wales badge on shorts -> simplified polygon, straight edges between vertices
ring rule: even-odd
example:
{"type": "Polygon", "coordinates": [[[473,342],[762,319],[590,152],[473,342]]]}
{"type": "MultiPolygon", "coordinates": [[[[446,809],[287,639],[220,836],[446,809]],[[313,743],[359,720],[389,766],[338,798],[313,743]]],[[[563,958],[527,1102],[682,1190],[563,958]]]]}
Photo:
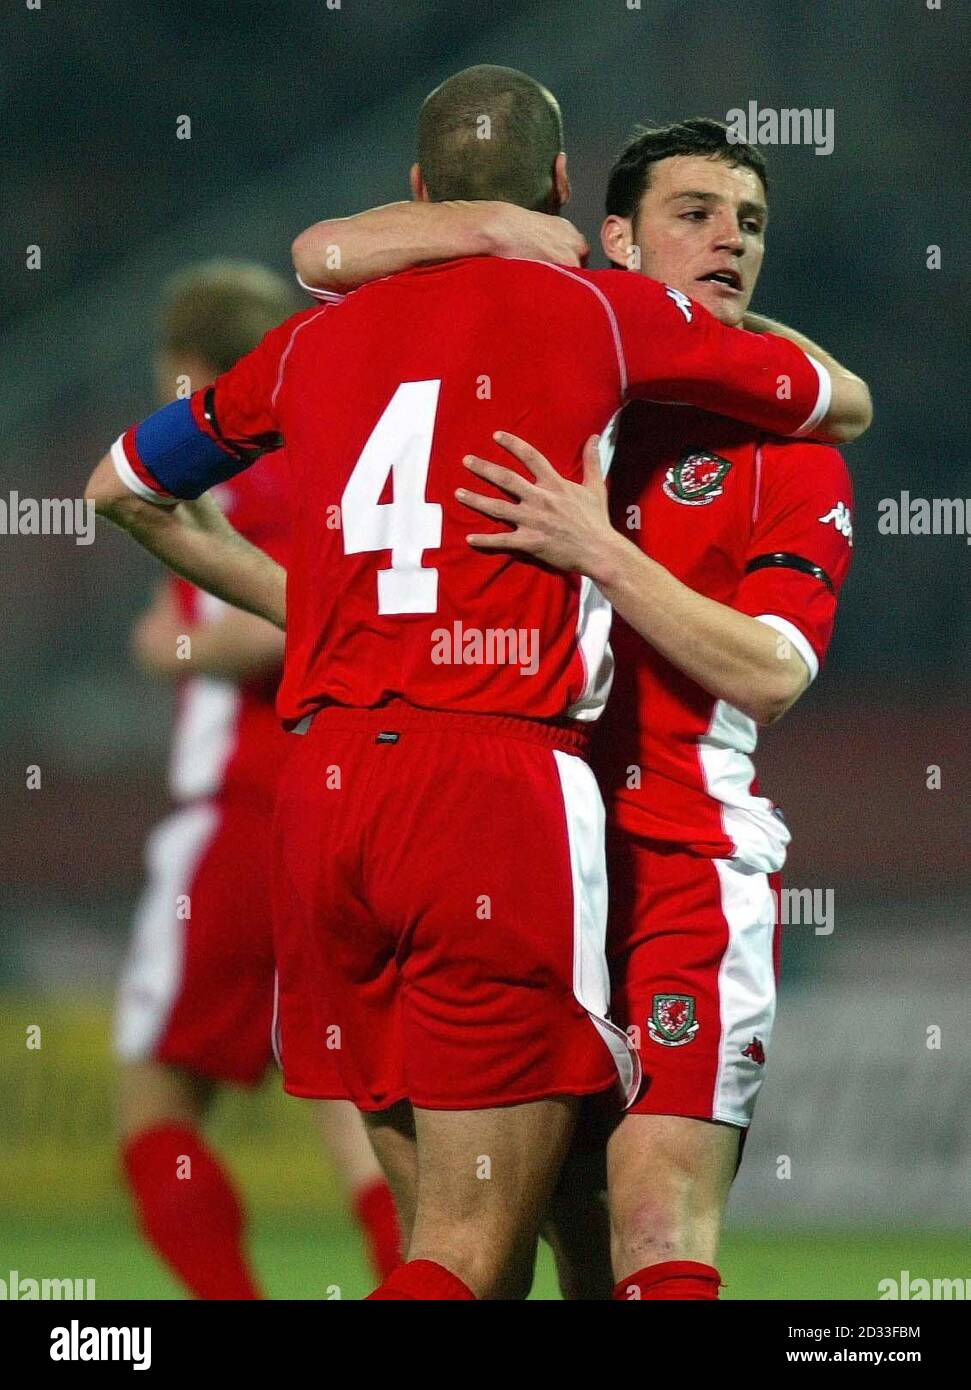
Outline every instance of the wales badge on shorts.
{"type": "Polygon", "coordinates": [[[652,1012],[648,1024],[649,1035],[653,1041],[665,1046],[682,1046],[693,1040],[700,1026],[695,1017],[695,998],[689,995],[677,994],[656,994],[653,999],[652,1012]]]}

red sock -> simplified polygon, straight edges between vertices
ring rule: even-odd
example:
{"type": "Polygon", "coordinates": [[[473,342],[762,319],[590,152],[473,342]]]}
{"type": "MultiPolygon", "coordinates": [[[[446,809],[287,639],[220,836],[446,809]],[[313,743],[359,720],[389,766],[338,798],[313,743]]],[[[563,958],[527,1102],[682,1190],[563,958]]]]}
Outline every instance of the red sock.
{"type": "Polygon", "coordinates": [[[721,1281],[718,1270],[711,1266],[693,1261],[668,1261],[643,1268],[617,1284],[613,1293],[613,1299],[618,1301],[657,1300],[717,1300],[721,1281]]]}
{"type": "Polygon", "coordinates": [[[402,1262],[400,1230],[391,1189],[384,1179],[376,1178],[357,1191],[353,1201],[354,1214],[363,1232],[373,1271],[382,1283],[402,1262]]]}
{"type": "Polygon", "coordinates": [[[427,1260],[413,1260],[399,1266],[366,1300],[452,1301],[475,1300],[475,1295],[460,1279],[440,1264],[427,1260]]]}
{"type": "Polygon", "coordinates": [[[196,1298],[211,1300],[252,1300],[262,1298],[243,1249],[244,1217],[232,1180],[217,1158],[194,1130],[173,1123],[159,1125],[136,1134],[124,1146],[122,1158],[144,1236],[196,1298]],[[178,1176],[184,1168],[192,1176],[178,1176]]]}

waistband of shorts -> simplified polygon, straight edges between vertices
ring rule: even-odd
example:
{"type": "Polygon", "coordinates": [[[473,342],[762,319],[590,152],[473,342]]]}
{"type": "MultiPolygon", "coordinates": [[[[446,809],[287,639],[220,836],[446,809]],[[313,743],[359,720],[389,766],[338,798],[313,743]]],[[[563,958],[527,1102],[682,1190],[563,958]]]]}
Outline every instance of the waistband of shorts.
{"type": "Polygon", "coordinates": [[[399,699],[371,708],[342,706],[338,704],[324,705],[305,717],[289,730],[295,734],[308,734],[311,728],[351,729],[374,734],[416,731],[459,733],[474,736],[507,738],[531,743],[587,759],[590,747],[590,731],[573,720],[549,721],[511,716],[438,710],[415,706],[399,699]]]}

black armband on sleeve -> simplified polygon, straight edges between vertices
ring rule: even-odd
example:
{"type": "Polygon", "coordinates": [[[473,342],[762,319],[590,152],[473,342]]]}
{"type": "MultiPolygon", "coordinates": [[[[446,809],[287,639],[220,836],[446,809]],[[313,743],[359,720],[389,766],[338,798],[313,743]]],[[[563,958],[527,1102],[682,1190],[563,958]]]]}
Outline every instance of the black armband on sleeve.
{"type": "Polygon", "coordinates": [[[264,454],[280,449],[283,445],[283,436],[276,432],[270,432],[244,440],[234,440],[225,436],[219,424],[215,408],[215,386],[210,386],[206,389],[203,399],[203,415],[222,446],[242,462],[253,463],[264,454]]]}
{"type": "Polygon", "coordinates": [[[775,552],[761,555],[754,558],[747,564],[745,574],[768,568],[790,568],[808,575],[822,582],[835,595],[835,586],[826,571],[821,567],[801,556],[790,552],[775,552]]]}

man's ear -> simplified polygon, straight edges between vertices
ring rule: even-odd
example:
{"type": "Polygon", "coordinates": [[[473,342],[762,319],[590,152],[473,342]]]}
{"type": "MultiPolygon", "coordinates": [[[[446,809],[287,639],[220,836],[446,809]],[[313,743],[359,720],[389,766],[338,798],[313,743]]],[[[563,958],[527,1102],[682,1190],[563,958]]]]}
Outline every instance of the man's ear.
{"type": "Polygon", "coordinates": [[[571,188],[567,170],[567,155],[563,152],[559,152],[554,163],[553,178],[553,195],[557,210],[563,207],[569,202],[571,195],[571,188]]]}
{"type": "Polygon", "coordinates": [[[423,178],[419,164],[415,162],[410,168],[409,180],[412,196],[415,201],[431,201],[428,190],[423,178]]]}
{"type": "Polygon", "coordinates": [[[631,264],[631,250],[635,246],[632,220],[615,215],[608,215],[603,223],[601,230],[601,243],[604,251],[609,260],[617,265],[630,268],[631,264]]]}

